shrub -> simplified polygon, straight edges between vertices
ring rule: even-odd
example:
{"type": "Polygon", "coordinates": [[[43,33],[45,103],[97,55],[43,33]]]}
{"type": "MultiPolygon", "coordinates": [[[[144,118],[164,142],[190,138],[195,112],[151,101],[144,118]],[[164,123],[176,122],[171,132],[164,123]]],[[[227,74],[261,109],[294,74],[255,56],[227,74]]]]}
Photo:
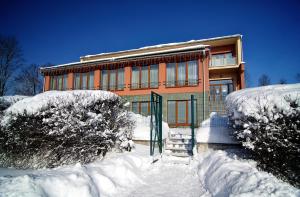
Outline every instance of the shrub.
{"type": "Polygon", "coordinates": [[[258,88],[247,89],[230,94],[226,99],[226,105],[230,122],[234,129],[234,134],[239,141],[243,143],[246,148],[250,149],[258,162],[259,167],[272,173],[288,181],[299,188],[300,184],[299,176],[300,172],[299,162],[300,164],[300,83],[293,85],[281,85],[258,88]]]}
{"type": "Polygon", "coordinates": [[[3,166],[11,166],[23,168],[55,167],[64,164],[83,163],[87,163],[104,156],[109,151],[115,148],[117,150],[129,150],[132,146],[132,130],[133,122],[131,121],[125,108],[122,99],[115,94],[103,91],[74,91],[58,92],[55,91],[43,93],[31,98],[25,99],[15,104],[6,110],[5,115],[2,121],[0,134],[1,152],[0,161],[3,166]]]}

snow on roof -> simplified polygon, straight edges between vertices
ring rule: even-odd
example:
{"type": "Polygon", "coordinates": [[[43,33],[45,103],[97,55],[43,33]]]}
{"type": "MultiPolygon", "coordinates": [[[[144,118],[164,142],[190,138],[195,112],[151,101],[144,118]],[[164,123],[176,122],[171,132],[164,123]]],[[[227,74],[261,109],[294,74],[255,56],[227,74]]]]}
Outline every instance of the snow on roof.
{"type": "Polygon", "coordinates": [[[91,55],[82,56],[81,58],[92,57],[96,56],[112,54],[117,53],[128,52],[137,51],[143,49],[159,48],[164,47],[178,45],[191,43],[200,42],[216,40],[232,38],[238,37],[242,37],[243,36],[239,34],[236,34],[232,35],[225,36],[210,38],[206,39],[192,40],[181,42],[170,43],[154,45],[150,46],[147,46],[135,49],[126,50],[115,52],[102,53],[91,55]]]}
{"type": "Polygon", "coordinates": [[[41,70],[45,69],[49,69],[61,67],[73,65],[77,65],[77,64],[94,62],[105,61],[113,61],[126,58],[130,58],[137,57],[153,55],[159,54],[176,52],[192,50],[201,49],[203,49],[209,46],[210,45],[206,45],[200,44],[198,45],[190,46],[178,48],[172,49],[163,50],[147,52],[142,53],[125,55],[114,57],[106,58],[102,58],[94,60],[87,61],[81,62],[76,62],[69,64],[64,64],[48,67],[41,68],[41,70]]]}
{"type": "MultiPolygon", "coordinates": [[[[158,54],[162,53],[175,52],[185,50],[190,50],[198,48],[204,48],[209,46],[210,45],[197,44],[199,45],[184,47],[174,49],[170,49],[157,51],[149,52],[134,54],[119,56],[111,58],[99,58],[99,59],[80,62],[76,62],[47,67],[41,68],[41,70],[57,68],[62,67],[75,65],[79,65],[82,63],[88,63],[102,61],[113,61],[118,59],[136,57],[150,55],[158,54]]],[[[86,58],[99,56],[104,55],[114,54],[127,52],[131,52],[148,49],[159,48],[170,46],[178,45],[201,42],[217,40],[224,39],[234,38],[238,37],[242,37],[243,36],[239,34],[236,34],[232,35],[217,37],[205,39],[193,40],[182,42],[169,43],[165,44],[160,44],[151,46],[147,46],[136,49],[125,50],[121,51],[114,52],[102,53],[91,55],[86,55],[79,58],[86,58]]]]}

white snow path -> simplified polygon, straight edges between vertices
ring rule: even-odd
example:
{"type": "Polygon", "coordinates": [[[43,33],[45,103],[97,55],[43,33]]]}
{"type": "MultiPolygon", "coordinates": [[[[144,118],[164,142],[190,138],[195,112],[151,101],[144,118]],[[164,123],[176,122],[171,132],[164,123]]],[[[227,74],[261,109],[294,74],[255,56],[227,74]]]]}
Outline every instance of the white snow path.
{"type": "Polygon", "coordinates": [[[176,165],[161,163],[162,162],[155,164],[154,163],[152,168],[143,175],[144,184],[136,188],[129,196],[132,197],[140,197],[138,196],[149,197],[165,196],[172,197],[180,197],[184,196],[187,197],[210,196],[203,187],[198,176],[196,169],[190,166],[191,165],[177,164],[176,165]]]}

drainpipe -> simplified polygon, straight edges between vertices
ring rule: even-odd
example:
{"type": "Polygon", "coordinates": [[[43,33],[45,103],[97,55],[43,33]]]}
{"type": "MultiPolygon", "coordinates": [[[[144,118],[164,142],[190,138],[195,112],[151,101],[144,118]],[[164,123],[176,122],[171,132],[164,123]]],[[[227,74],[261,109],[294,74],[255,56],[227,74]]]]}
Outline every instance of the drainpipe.
{"type": "Polygon", "coordinates": [[[204,61],[206,56],[206,51],[204,50],[200,51],[202,52],[202,59],[201,57],[202,65],[203,81],[203,122],[205,119],[205,80],[206,82],[205,77],[204,61]]]}

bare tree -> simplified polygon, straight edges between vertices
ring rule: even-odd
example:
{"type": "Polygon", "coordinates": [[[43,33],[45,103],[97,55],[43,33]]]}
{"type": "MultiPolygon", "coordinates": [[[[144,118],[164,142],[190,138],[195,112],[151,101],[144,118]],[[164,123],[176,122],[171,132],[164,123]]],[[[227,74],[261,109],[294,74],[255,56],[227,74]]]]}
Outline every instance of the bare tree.
{"type": "Polygon", "coordinates": [[[14,73],[15,69],[22,65],[23,62],[23,58],[22,51],[16,38],[12,36],[4,36],[0,35],[0,96],[6,95],[5,94],[8,88],[8,83],[10,79],[11,81],[12,74],[14,73]]]}
{"type": "Polygon", "coordinates": [[[287,84],[287,80],[283,78],[282,77],[279,81],[279,84],[287,84]]]}
{"type": "Polygon", "coordinates": [[[296,76],[296,81],[299,82],[300,82],[300,73],[297,73],[296,76]]]}
{"type": "Polygon", "coordinates": [[[261,76],[258,81],[258,85],[261,86],[271,85],[270,84],[270,79],[268,75],[264,74],[262,75],[261,76]]]}
{"type": "Polygon", "coordinates": [[[25,67],[21,70],[19,75],[15,78],[16,85],[15,86],[15,93],[18,94],[31,96],[32,95],[36,95],[36,94],[41,92],[42,90],[42,78],[39,71],[39,66],[35,64],[31,64],[31,65],[25,67]]]}

